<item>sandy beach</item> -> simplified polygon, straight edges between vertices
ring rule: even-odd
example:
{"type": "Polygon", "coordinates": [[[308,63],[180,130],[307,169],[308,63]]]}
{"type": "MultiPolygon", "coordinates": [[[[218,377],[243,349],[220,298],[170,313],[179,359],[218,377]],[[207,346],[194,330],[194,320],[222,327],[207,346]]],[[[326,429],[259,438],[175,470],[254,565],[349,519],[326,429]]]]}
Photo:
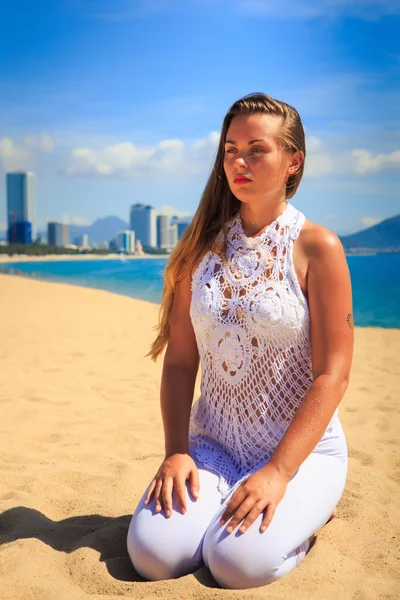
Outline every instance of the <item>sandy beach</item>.
{"type": "Polygon", "coordinates": [[[0,275],[1,322],[0,429],[1,433],[0,524],[0,600],[118,600],[122,598],[186,600],[261,599],[288,600],[372,600],[400,598],[398,500],[400,496],[399,449],[400,329],[357,328],[351,383],[339,409],[349,448],[349,472],[346,490],[338,508],[338,516],[318,533],[317,541],[299,567],[278,582],[262,588],[234,591],[219,588],[206,567],[178,580],[147,582],[135,573],[126,551],[126,534],[132,512],[163,457],[164,445],[159,399],[162,358],[155,364],[144,356],[154,335],[158,306],[112,293],[9,275],[0,275]]]}

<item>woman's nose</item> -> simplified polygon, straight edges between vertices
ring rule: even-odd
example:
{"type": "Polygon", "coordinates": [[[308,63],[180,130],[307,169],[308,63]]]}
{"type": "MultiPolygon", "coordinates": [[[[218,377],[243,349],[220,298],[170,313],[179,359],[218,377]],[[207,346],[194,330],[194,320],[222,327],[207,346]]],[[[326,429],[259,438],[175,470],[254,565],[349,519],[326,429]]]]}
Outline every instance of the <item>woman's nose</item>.
{"type": "Polygon", "coordinates": [[[239,166],[243,166],[245,165],[245,161],[243,157],[239,156],[237,156],[234,162],[235,162],[235,165],[239,166]]]}

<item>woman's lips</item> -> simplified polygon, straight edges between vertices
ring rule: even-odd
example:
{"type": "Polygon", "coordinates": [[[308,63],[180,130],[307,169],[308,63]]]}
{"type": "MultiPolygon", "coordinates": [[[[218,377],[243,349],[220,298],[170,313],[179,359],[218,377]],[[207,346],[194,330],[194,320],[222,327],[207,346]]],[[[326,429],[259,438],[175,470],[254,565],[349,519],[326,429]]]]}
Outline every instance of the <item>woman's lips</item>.
{"type": "Polygon", "coordinates": [[[234,183],[237,184],[242,184],[249,183],[251,180],[245,177],[237,177],[234,179],[234,183]]]}

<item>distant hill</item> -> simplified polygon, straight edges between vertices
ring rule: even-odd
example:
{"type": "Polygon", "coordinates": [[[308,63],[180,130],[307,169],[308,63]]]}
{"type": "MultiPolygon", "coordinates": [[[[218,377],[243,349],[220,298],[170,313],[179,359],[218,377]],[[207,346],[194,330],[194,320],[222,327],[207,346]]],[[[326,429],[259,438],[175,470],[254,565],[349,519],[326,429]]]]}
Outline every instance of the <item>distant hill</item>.
{"type": "MultiPolygon", "coordinates": [[[[69,243],[73,244],[76,237],[84,234],[88,234],[89,243],[93,242],[98,243],[115,239],[117,233],[122,230],[130,228],[129,227],[128,223],[116,216],[107,216],[109,217],[99,218],[90,225],[83,226],[69,225],[68,229],[69,233],[69,243]]],[[[44,232],[46,237],[48,232],[44,232]]]]}
{"type": "MultiPolygon", "coordinates": [[[[344,247],[347,251],[351,248],[357,249],[366,248],[373,250],[388,250],[400,248],[400,215],[389,218],[375,225],[353,234],[345,236],[339,236],[344,247]]],[[[118,231],[129,228],[128,223],[115,216],[110,216],[98,219],[88,226],[83,226],[69,225],[69,235],[70,243],[74,243],[74,238],[87,232],[90,242],[100,243],[104,241],[109,241],[115,238],[118,231]]],[[[179,219],[180,222],[186,219],[179,219]]],[[[4,231],[4,240],[6,236],[4,231]]]]}
{"type": "Polygon", "coordinates": [[[378,250],[399,249],[400,247],[400,215],[391,217],[381,222],[366,229],[351,235],[345,236],[340,236],[341,241],[345,249],[347,250],[351,248],[365,248],[378,250]]]}

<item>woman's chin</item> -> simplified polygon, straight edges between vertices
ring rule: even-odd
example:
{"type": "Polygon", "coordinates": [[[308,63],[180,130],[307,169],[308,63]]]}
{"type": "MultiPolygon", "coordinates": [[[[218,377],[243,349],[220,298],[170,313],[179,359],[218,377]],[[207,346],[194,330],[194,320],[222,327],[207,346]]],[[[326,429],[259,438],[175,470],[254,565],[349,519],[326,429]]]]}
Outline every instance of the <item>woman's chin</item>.
{"type": "Polygon", "coordinates": [[[247,203],[251,202],[252,199],[250,195],[249,194],[237,193],[233,192],[235,198],[241,202],[247,203]]]}

